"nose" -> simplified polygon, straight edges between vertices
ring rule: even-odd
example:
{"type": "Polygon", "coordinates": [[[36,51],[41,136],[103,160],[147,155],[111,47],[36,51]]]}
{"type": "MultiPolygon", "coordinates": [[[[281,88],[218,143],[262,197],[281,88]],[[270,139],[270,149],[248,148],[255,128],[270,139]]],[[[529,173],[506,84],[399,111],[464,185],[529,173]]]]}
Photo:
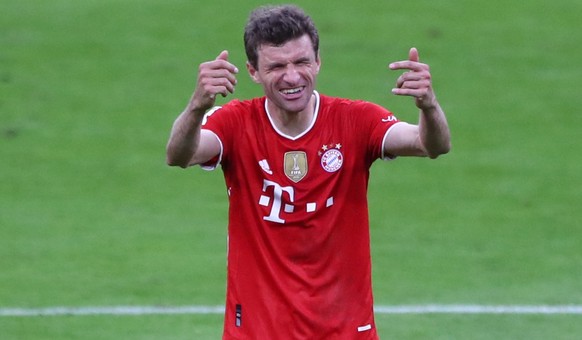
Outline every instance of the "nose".
{"type": "Polygon", "coordinates": [[[299,73],[296,68],[294,64],[289,64],[286,68],[283,76],[283,80],[288,83],[292,84],[296,84],[300,79],[301,78],[299,73]]]}

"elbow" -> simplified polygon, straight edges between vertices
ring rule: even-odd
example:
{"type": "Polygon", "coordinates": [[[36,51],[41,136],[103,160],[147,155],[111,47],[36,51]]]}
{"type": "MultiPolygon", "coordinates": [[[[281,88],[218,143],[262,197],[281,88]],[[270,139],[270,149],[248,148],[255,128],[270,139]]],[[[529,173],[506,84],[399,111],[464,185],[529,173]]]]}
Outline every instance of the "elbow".
{"type": "Polygon", "coordinates": [[[434,159],[435,159],[442,155],[449,153],[452,147],[450,141],[446,141],[448,142],[442,144],[437,147],[427,151],[426,153],[429,158],[434,159]]]}
{"type": "Polygon", "coordinates": [[[173,167],[178,166],[183,168],[183,165],[175,160],[168,157],[166,159],[166,164],[169,166],[173,167]]]}
{"type": "Polygon", "coordinates": [[[166,164],[169,166],[174,166],[179,167],[184,169],[190,166],[189,162],[175,157],[169,154],[167,154],[166,159],[166,164]]]}
{"type": "Polygon", "coordinates": [[[167,165],[170,166],[175,167],[179,167],[183,169],[185,169],[189,167],[189,164],[184,163],[172,162],[167,162],[167,165]]]}
{"type": "Polygon", "coordinates": [[[165,163],[169,166],[174,167],[179,167],[183,169],[187,168],[187,166],[185,164],[176,162],[168,161],[165,163]]]}
{"type": "Polygon", "coordinates": [[[174,167],[179,167],[184,169],[192,165],[192,157],[190,153],[179,148],[174,147],[169,143],[166,147],[166,165],[174,167]]]}

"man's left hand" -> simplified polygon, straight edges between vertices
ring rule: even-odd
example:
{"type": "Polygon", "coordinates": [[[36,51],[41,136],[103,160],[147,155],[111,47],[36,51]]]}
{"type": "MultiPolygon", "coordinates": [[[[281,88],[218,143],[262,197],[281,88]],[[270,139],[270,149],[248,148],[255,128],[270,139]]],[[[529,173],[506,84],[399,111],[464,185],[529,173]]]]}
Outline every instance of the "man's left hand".
{"type": "Polygon", "coordinates": [[[424,110],[432,108],[436,106],[436,100],[432,85],[430,70],[428,65],[419,62],[419,55],[416,48],[411,48],[409,52],[409,56],[408,60],[395,62],[391,63],[388,67],[392,70],[404,69],[409,71],[403,73],[397,80],[396,87],[392,89],[392,93],[396,95],[411,96],[415,98],[416,106],[421,109],[424,110]]]}

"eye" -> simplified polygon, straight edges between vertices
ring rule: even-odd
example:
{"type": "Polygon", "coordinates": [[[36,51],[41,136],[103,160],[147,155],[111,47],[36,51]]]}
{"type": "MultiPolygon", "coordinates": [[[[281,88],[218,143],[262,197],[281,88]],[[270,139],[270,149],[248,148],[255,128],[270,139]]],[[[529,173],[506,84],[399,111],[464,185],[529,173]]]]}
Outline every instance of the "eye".
{"type": "Polygon", "coordinates": [[[268,72],[269,71],[272,71],[279,70],[285,66],[282,64],[272,64],[267,67],[268,72]]]}

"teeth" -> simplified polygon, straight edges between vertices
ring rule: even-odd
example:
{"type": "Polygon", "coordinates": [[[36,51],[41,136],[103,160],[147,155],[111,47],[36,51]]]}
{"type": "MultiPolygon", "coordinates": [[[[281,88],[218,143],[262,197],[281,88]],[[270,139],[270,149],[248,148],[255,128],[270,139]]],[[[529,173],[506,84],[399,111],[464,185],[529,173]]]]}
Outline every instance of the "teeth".
{"type": "Polygon", "coordinates": [[[287,89],[280,91],[284,94],[292,94],[297,93],[301,91],[301,88],[296,88],[292,89],[287,89]]]}

